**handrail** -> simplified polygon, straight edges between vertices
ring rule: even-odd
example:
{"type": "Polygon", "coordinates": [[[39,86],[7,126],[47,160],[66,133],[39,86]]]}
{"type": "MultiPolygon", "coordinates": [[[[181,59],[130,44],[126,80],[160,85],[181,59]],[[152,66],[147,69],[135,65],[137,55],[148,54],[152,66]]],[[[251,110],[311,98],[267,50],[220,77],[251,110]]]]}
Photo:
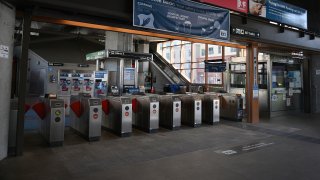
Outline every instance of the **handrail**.
{"type": "Polygon", "coordinates": [[[183,75],[169,63],[158,53],[156,52],[152,52],[154,56],[154,59],[153,59],[155,63],[159,65],[159,63],[162,63],[163,64],[171,70],[169,71],[172,71],[180,80],[183,84],[187,86],[192,84],[183,76],[183,75]]]}

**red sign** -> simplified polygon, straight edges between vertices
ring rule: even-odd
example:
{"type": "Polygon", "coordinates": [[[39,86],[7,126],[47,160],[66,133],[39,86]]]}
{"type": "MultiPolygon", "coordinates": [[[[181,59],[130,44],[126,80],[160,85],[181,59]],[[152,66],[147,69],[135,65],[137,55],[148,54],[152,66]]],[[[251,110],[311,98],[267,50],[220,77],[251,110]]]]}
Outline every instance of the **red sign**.
{"type": "Polygon", "coordinates": [[[235,11],[243,13],[248,13],[248,0],[197,0],[201,2],[210,4],[219,6],[225,8],[235,11]]]}
{"type": "Polygon", "coordinates": [[[93,117],[94,119],[98,119],[98,114],[94,114],[93,117]]]}

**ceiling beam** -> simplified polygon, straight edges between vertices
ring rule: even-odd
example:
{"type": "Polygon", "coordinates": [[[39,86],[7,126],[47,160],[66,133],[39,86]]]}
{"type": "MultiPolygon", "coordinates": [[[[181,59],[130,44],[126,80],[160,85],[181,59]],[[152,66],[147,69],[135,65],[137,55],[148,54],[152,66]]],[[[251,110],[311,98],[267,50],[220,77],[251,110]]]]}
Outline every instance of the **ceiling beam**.
{"type": "Polygon", "coordinates": [[[118,27],[107,26],[105,25],[95,24],[83,22],[61,19],[49,17],[39,16],[33,16],[32,19],[33,21],[44,22],[48,23],[64,25],[80,27],[86,28],[97,29],[107,31],[111,31],[140,35],[155,37],[163,38],[173,40],[178,40],[187,41],[195,43],[200,43],[216,45],[232,47],[237,48],[246,48],[246,46],[244,45],[235,43],[216,40],[203,39],[198,37],[187,37],[180,35],[171,35],[173,34],[155,32],[150,30],[140,29],[142,30],[124,28],[118,27]]]}

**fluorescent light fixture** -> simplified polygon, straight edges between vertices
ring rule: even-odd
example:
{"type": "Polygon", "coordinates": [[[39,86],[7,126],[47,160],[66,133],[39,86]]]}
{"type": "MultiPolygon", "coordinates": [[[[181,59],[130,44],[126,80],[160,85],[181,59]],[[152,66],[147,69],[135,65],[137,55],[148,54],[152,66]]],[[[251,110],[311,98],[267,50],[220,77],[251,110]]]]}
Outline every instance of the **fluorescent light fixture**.
{"type": "Polygon", "coordinates": [[[269,21],[269,23],[275,25],[279,25],[277,22],[269,21]]]}

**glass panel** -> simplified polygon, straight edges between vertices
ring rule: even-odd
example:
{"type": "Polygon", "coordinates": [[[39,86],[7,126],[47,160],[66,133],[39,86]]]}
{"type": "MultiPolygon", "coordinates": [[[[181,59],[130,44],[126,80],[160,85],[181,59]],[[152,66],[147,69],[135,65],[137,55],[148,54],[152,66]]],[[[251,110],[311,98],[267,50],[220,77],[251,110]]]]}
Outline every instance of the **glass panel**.
{"type": "Polygon", "coordinates": [[[239,88],[244,88],[246,83],[246,74],[244,73],[234,73],[230,74],[230,87],[239,88]]]}
{"type": "Polygon", "coordinates": [[[239,49],[235,48],[225,47],[225,57],[226,61],[237,62],[246,62],[246,50],[244,49],[239,49]]]}
{"type": "Polygon", "coordinates": [[[183,63],[185,64],[181,64],[181,69],[191,69],[191,63],[183,63]]]}
{"type": "Polygon", "coordinates": [[[157,51],[162,57],[163,55],[163,43],[158,43],[157,46],[157,51]]]}
{"type": "Polygon", "coordinates": [[[191,48],[191,44],[187,44],[182,46],[182,50],[181,50],[182,52],[181,63],[184,63],[191,62],[191,54],[192,56],[191,48]]]}
{"type": "Polygon", "coordinates": [[[199,63],[192,63],[192,68],[203,68],[204,70],[205,66],[205,63],[203,62],[199,63]]]}
{"type": "Polygon", "coordinates": [[[165,47],[167,48],[163,48],[163,57],[170,63],[171,63],[170,59],[171,61],[171,48],[169,47],[165,47]]]}
{"type": "Polygon", "coordinates": [[[176,40],[172,41],[171,45],[174,46],[182,44],[181,43],[181,41],[179,40],[176,40]]]}
{"type": "Polygon", "coordinates": [[[233,53],[237,52],[237,49],[235,48],[230,48],[230,52],[233,53]]]}
{"type": "Polygon", "coordinates": [[[188,80],[190,81],[191,77],[191,70],[181,70],[181,74],[188,80]]]}
{"type": "Polygon", "coordinates": [[[284,65],[282,65],[277,66],[273,66],[272,69],[273,67],[272,74],[272,87],[275,88],[284,88],[285,86],[285,80],[284,75],[285,77],[285,67],[284,65]]]}
{"type": "Polygon", "coordinates": [[[193,45],[193,57],[192,62],[203,62],[205,59],[205,44],[196,43],[194,44],[193,45]]]}
{"type": "Polygon", "coordinates": [[[171,59],[172,57],[171,62],[174,63],[182,63],[180,62],[181,60],[181,46],[175,46],[173,47],[172,48],[172,55],[171,59]]]}
{"type": "Polygon", "coordinates": [[[176,69],[180,69],[180,63],[176,64],[173,64],[173,67],[176,69]]]}
{"type": "Polygon", "coordinates": [[[205,57],[205,49],[201,49],[201,57],[205,57]]]}
{"type": "Polygon", "coordinates": [[[222,59],[221,46],[213,45],[208,45],[208,56],[209,60],[213,60],[222,59]],[[220,49],[220,54],[219,51],[219,47],[220,49]]]}
{"type": "Polygon", "coordinates": [[[210,57],[211,56],[212,58],[213,54],[214,56],[215,50],[217,47],[214,45],[208,45],[208,56],[210,57]]]}
{"type": "Polygon", "coordinates": [[[169,40],[168,42],[164,42],[163,45],[163,47],[167,47],[171,46],[171,42],[169,40]]]}
{"type": "Polygon", "coordinates": [[[193,69],[192,72],[192,83],[203,84],[205,83],[205,74],[204,69],[193,69]]]}

